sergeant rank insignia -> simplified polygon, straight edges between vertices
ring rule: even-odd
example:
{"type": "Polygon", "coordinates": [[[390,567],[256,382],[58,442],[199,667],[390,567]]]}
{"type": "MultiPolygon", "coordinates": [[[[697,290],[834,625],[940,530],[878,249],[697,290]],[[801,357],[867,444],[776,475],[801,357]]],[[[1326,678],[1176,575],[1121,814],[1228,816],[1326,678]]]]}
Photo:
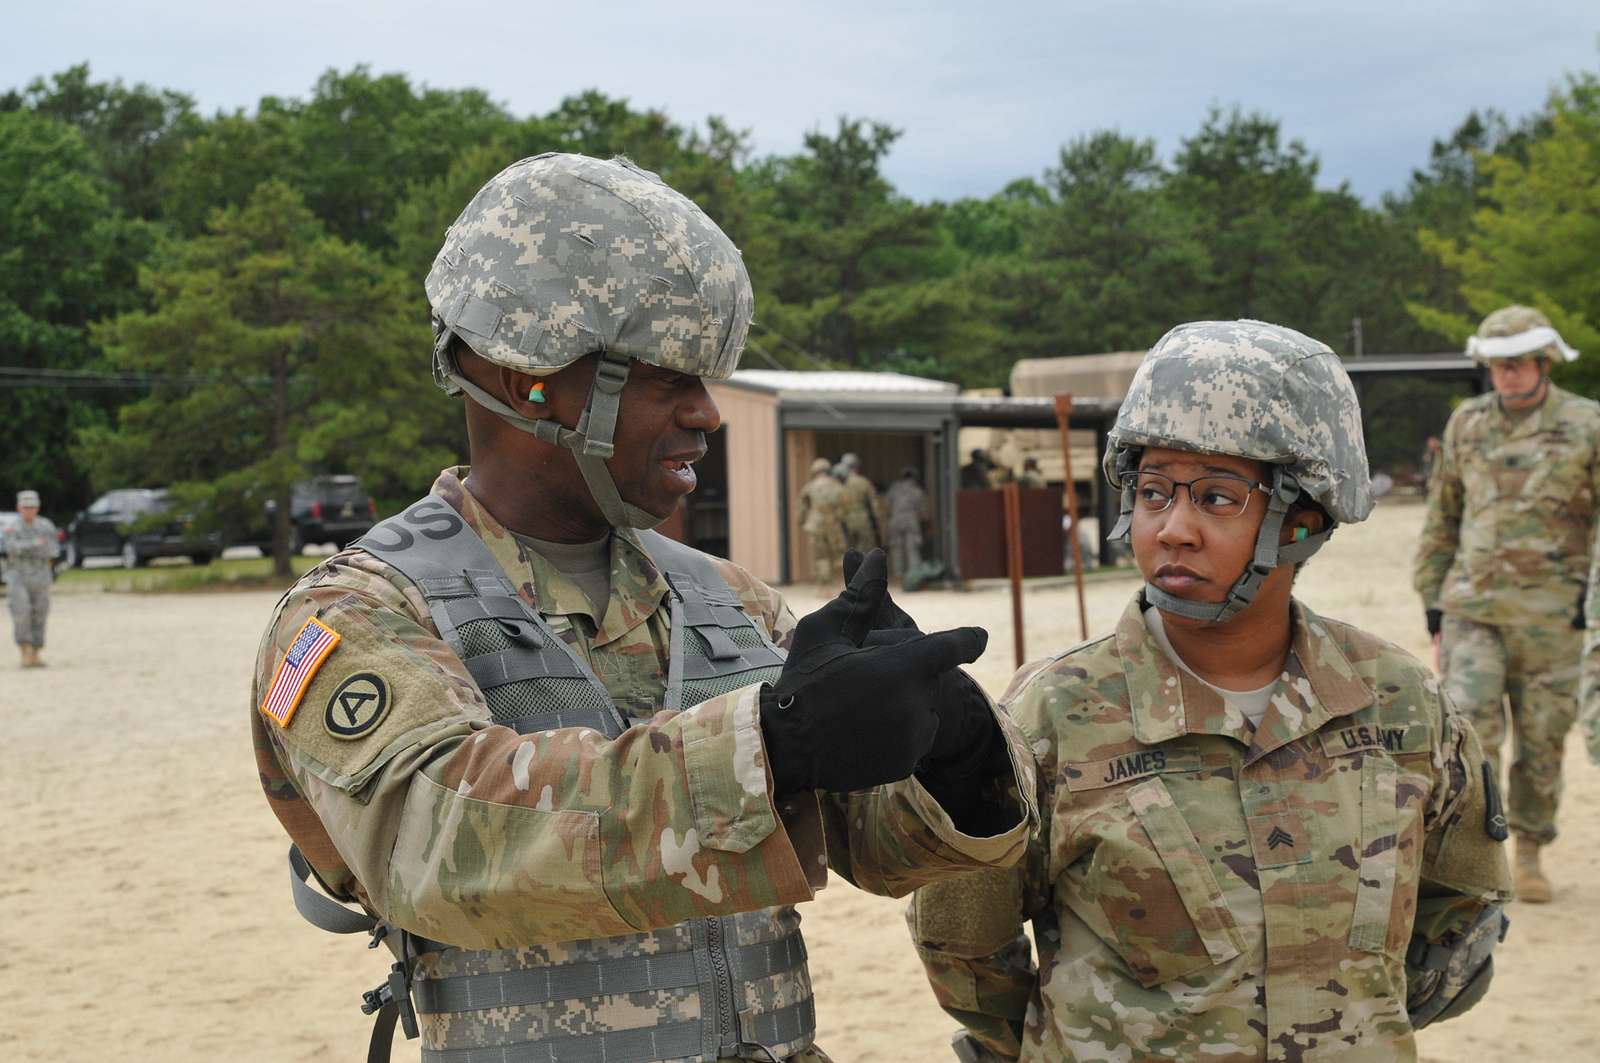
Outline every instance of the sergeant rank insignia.
{"type": "Polygon", "coordinates": [[[318,669],[341,640],[341,635],[312,616],[307,620],[295,637],[279,666],[261,706],[261,711],[283,727],[287,727],[318,669]]]}

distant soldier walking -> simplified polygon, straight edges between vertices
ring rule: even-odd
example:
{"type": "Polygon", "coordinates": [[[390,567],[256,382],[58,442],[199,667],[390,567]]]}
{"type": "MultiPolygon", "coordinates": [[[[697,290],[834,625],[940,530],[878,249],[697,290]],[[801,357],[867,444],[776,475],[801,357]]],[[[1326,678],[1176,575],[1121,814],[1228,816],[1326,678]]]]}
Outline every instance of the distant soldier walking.
{"type": "Polygon", "coordinates": [[[1547,379],[1550,362],[1577,358],[1542,313],[1524,306],[1507,306],[1487,316],[1466,351],[1488,367],[1494,391],[1463,404],[1449,419],[1430,485],[1428,513],[1416,557],[1414,585],[1423,599],[1429,630],[1437,639],[1448,696],[1472,720],[1497,776],[1506,730],[1504,700],[1509,699],[1513,749],[1508,791],[1509,825],[1516,834],[1515,887],[1519,900],[1549,902],[1554,890],[1539,865],[1539,849],[1555,839],[1564,740],[1576,714],[1586,578],[1595,528],[1600,460],[1600,405],[1557,388],[1547,379]]]}
{"type": "Polygon", "coordinates": [[[878,493],[872,482],[861,473],[861,460],[855,453],[845,453],[840,460],[847,473],[843,483],[846,494],[845,525],[849,547],[867,552],[883,544],[878,515],[878,493]]]}
{"type": "Polygon", "coordinates": [[[809,539],[811,554],[813,579],[819,587],[831,587],[835,579],[835,569],[847,547],[844,523],[844,512],[847,497],[844,488],[832,474],[832,465],[826,458],[820,457],[813,462],[811,479],[801,488],[798,500],[798,516],[801,527],[809,539]]]}
{"type": "Polygon", "coordinates": [[[928,518],[927,497],[914,467],[906,466],[899,477],[888,489],[886,495],[888,513],[889,551],[892,574],[903,578],[910,571],[921,564],[924,525],[928,518]]]}
{"type": "Polygon", "coordinates": [[[1033,489],[1040,489],[1046,487],[1047,483],[1039,467],[1037,460],[1031,456],[1024,460],[1022,473],[1018,480],[1019,485],[1024,488],[1033,489]]]}
{"type": "Polygon", "coordinates": [[[23,490],[17,496],[16,504],[20,520],[0,527],[0,537],[4,541],[6,561],[5,577],[15,640],[19,647],[22,666],[26,668],[45,666],[39,652],[44,645],[54,563],[59,555],[58,530],[52,522],[39,514],[40,499],[37,491],[23,490]]]}

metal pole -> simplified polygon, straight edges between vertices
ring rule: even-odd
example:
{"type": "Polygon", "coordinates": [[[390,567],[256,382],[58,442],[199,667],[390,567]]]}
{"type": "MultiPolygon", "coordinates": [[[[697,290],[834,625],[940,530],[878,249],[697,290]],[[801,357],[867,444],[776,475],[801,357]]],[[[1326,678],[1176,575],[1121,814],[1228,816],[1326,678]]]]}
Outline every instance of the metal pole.
{"type": "Polygon", "coordinates": [[[1080,623],[1081,639],[1086,642],[1089,637],[1087,621],[1082,555],[1077,526],[1080,519],[1072,463],[1069,425],[1072,407],[1072,395],[1068,393],[1055,395],[1055,412],[1059,427],[1064,464],[1064,473],[1067,504],[1072,520],[1072,526],[1069,532],[1070,548],[1073,563],[1080,623]]]}
{"type": "Polygon", "coordinates": [[[1023,563],[1020,496],[1020,487],[1015,481],[1002,486],[1002,495],[1005,523],[1007,566],[1010,580],[1015,667],[1020,668],[1026,659],[1023,623],[1022,588],[1023,563]]]}

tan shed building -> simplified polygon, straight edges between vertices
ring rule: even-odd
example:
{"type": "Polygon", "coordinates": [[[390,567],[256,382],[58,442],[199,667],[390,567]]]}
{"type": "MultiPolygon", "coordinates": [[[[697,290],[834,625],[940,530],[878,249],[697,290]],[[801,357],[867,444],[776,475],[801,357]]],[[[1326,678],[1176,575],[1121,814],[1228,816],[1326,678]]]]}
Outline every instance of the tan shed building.
{"type": "Polygon", "coordinates": [[[936,527],[950,527],[954,511],[941,471],[950,464],[957,425],[953,405],[960,389],[952,383],[888,372],[739,370],[729,380],[709,383],[722,417],[722,429],[708,438],[708,456],[697,465],[700,483],[680,514],[661,530],[709,552],[730,558],[767,582],[784,583],[807,576],[809,565],[805,543],[795,518],[793,500],[818,455],[834,460],[850,450],[861,456],[865,476],[886,486],[908,465],[920,470],[936,527]]]}
{"type": "MultiPolygon", "coordinates": [[[[957,494],[960,461],[959,434],[963,424],[1030,429],[1055,424],[1049,399],[964,398],[955,384],[891,372],[811,371],[739,370],[728,380],[709,383],[722,417],[722,429],[708,438],[708,454],[697,466],[699,487],[661,531],[740,564],[768,583],[786,583],[809,578],[807,546],[796,519],[794,500],[818,455],[836,461],[846,451],[860,455],[865,475],[883,489],[909,467],[916,469],[927,492],[934,537],[924,555],[942,559],[950,576],[960,578],[957,494]]],[[[1074,428],[1085,427],[1090,450],[1103,432],[1107,410],[1090,401],[1074,413],[1074,428]]]]}

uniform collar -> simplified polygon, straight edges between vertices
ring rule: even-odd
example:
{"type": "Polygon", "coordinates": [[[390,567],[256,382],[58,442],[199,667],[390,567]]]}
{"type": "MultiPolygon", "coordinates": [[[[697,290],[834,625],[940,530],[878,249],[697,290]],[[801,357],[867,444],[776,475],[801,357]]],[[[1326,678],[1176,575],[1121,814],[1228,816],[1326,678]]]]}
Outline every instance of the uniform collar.
{"type": "Polygon", "coordinates": [[[1141,597],[1134,598],[1119,622],[1115,637],[1126,680],[1135,733],[1140,742],[1151,745],[1187,734],[1212,734],[1230,737],[1249,748],[1247,763],[1320,728],[1331,719],[1348,715],[1373,703],[1375,696],[1318,617],[1296,599],[1292,604],[1292,640],[1289,661],[1272,694],[1266,714],[1254,730],[1242,714],[1229,708],[1223,696],[1176,666],[1159,647],[1144,623],[1141,597]]]}
{"type": "Polygon", "coordinates": [[[1543,400],[1532,409],[1515,413],[1506,411],[1496,394],[1491,406],[1501,421],[1509,430],[1508,434],[1513,437],[1540,432],[1550,428],[1559,417],[1567,394],[1551,382],[1548,386],[1543,400]]]}
{"type": "Polygon", "coordinates": [[[596,619],[587,595],[553,565],[519,541],[464,486],[470,467],[462,466],[442,470],[429,492],[445,499],[486,544],[494,558],[516,586],[520,595],[544,615],[585,616],[595,633],[591,641],[598,647],[617,640],[650,618],[667,592],[669,587],[633,529],[614,529],[610,541],[610,571],[611,593],[604,617],[596,619]]]}

